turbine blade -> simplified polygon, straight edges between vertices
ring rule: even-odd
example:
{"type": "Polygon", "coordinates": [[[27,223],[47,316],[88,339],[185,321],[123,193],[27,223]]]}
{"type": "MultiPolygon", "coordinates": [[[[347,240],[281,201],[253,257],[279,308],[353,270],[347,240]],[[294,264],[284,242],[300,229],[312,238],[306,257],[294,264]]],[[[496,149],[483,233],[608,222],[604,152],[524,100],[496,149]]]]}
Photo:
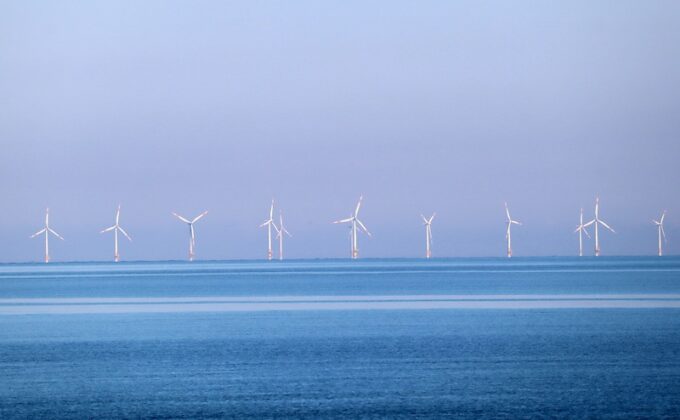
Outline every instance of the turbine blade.
{"type": "Polygon", "coordinates": [[[616,233],[614,229],[613,229],[603,221],[602,220],[598,220],[598,222],[604,226],[604,227],[608,229],[614,233],[616,233]]]}
{"type": "Polygon", "coordinates": [[[282,231],[286,233],[289,237],[290,237],[294,236],[288,232],[287,229],[283,228],[282,227],[282,231]]]}
{"type": "Polygon", "coordinates": [[[192,223],[187,219],[174,212],[171,213],[180,220],[186,223],[190,223],[188,224],[192,223]]]}
{"type": "Polygon", "coordinates": [[[121,208],[120,204],[119,204],[116,212],[116,216],[115,221],[116,219],[116,225],[120,224],[119,223],[120,212],[121,208]]]}
{"type": "Polygon", "coordinates": [[[586,228],[584,226],[582,230],[583,230],[583,231],[589,239],[591,238],[586,228]]]}
{"type": "Polygon", "coordinates": [[[101,231],[99,232],[102,233],[108,232],[116,228],[116,225],[115,225],[113,226],[112,226],[101,231]]]}
{"type": "Polygon", "coordinates": [[[270,220],[268,220],[264,222],[260,225],[258,226],[260,227],[264,227],[273,222],[270,220]]]}
{"type": "Polygon", "coordinates": [[[662,214],[661,218],[659,223],[662,224],[663,224],[664,219],[666,214],[666,212],[665,210],[662,214]]]}
{"type": "Polygon", "coordinates": [[[504,203],[505,205],[506,214],[508,221],[511,221],[512,220],[510,215],[507,203],[508,202],[504,203]]]}
{"type": "Polygon", "coordinates": [[[355,217],[352,217],[348,218],[332,222],[334,224],[344,223],[351,222],[354,218],[355,217]]]}
{"type": "Polygon", "coordinates": [[[368,236],[372,236],[371,234],[359,219],[356,219],[356,221],[361,228],[368,236]]]}
{"type": "Polygon", "coordinates": [[[58,238],[62,240],[64,240],[64,238],[60,236],[57,232],[50,228],[47,228],[47,230],[58,238]]]}
{"type": "Polygon", "coordinates": [[[363,197],[364,196],[360,196],[359,200],[356,207],[354,214],[354,217],[357,217],[358,215],[359,209],[360,209],[363,197]]]}
{"type": "Polygon", "coordinates": [[[518,221],[512,220],[511,219],[510,223],[518,225],[522,225],[522,223],[518,221]]]}
{"type": "Polygon", "coordinates": [[[584,228],[589,226],[596,222],[596,220],[594,219],[590,221],[583,225],[584,228]]]}
{"type": "Polygon", "coordinates": [[[128,234],[122,227],[118,226],[118,228],[123,235],[129,240],[132,241],[132,239],[128,234]]]}
{"type": "Polygon", "coordinates": [[[666,241],[667,243],[666,234],[665,236],[665,231],[662,225],[661,224],[660,229],[665,243],[666,241]]]}
{"type": "Polygon", "coordinates": [[[422,214],[421,213],[421,217],[423,220],[424,224],[428,224],[428,219],[422,214]]]}
{"type": "Polygon", "coordinates": [[[433,213],[429,220],[429,223],[433,223],[432,222],[436,215],[436,211],[435,213],[433,213]]]}
{"type": "Polygon", "coordinates": [[[199,215],[191,221],[192,224],[196,222],[205,216],[208,212],[209,211],[205,211],[199,215]]]}
{"type": "Polygon", "coordinates": [[[37,232],[30,236],[30,238],[33,238],[39,235],[40,235],[46,231],[46,228],[43,228],[43,229],[37,232]]]}

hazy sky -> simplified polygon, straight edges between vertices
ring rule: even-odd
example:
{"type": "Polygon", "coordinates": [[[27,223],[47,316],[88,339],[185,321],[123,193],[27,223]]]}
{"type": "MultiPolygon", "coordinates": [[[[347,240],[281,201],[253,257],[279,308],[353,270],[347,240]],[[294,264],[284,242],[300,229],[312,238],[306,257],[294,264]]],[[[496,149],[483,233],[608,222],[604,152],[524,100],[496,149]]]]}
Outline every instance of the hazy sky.
{"type": "Polygon", "coordinates": [[[668,253],[680,253],[680,5],[679,1],[488,2],[308,1],[283,2],[169,1],[53,2],[1,1],[0,10],[0,262],[41,260],[43,241],[27,237],[42,227],[45,207],[51,207],[51,226],[67,239],[52,246],[53,261],[111,259],[113,237],[97,233],[112,224],[116,205],[123,203],[121,222],[135,241],[121,244],[122,259],[183,259],[187,253],[187,228],[171,216],[171,210],[192,217],[207,208],[211,213],[196,225],[198,259],[264,258],[267,232],[257,226],[266,218],[270,199],[276,197],[293,237],[285,243],[288,257],[345,257],[348,253],[347,228],[329,223],[349,215],[361,193],[366,197],[360,217],[375,236],[360,239],[360,252],[365,257],[420,256],[424,253],[424,231],[419,214],[436,211],[433,252],[435,256],[503,256],[505,251],[503,202],[507,199],[514,217],[525,224],[513,230],[514,255],[574,255],[579,242],[574,230],[581,205],[591,219],[595,194],[602,196],[601,215],[619,234],[602,234],[603,255],[655,253],[656,231],[650,220],[667,208],[668,253]]]}

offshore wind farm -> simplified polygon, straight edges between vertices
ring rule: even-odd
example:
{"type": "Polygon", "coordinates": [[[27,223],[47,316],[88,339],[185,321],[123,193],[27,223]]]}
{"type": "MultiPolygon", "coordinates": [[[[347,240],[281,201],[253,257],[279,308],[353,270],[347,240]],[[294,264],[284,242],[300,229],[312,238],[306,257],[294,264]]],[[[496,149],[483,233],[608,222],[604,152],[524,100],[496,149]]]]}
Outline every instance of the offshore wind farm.
{"type": "MultiPolygon", "coordinates": [[[[272,200],[269,211],[269,217],[258,227],[267,229],[267,248],[266,259],[271,261],[274,254],[273,239],[278,239],[279,260],[283,260],[283,240],[285,235],[293,237],[284,226],[282,211],[279,215],[279,226],[274,220],[274,200],[272,200]]],[[[578,256],[583,257],[583,234],[590,238],[587,227],[594,225],[594,256],[600,256],[600,248],[598,230],[598,224],[614,233],[613,229],[599,218],[599,197],[596,197],[594,211],[595,218],[587,223],[583,223],[583,209],[580,210],[580,222],[574,232],[579,234],[579,241],[578,256]]],[[[357,233],[360,231],[371,237],[372,235],[358,218],[359,211],[364,197],[360,196],[352,216],[348,218],[335,221],[332,224],[349,224],[350,234],[349,233],[350,245],[349,258],[354,259],[359,258],[359,253],[357,233]]],[[[173,212],[174,216],[189,226],[189,262],[194,260],[196,243],[195,238],[194,223],[204,217],[209,211],[205,211],[191,220],[173,212]]],[[[114,225],[101,231],[100,233],[114,231],[114,262],[119,262],[120,258],[118,250],[118,232],[122,233],[128,240],[133,240],[119,224],[120,210],[120,204],[116,212],[114,225]]],[[[511,258],[513,254],[511,235],[511,225],[517,225],[521,227],[522,223],[512,218],[506,201],[505,205],[506,223],[507,258],[511,258]]],[[[425,259],[431,258],[432,234],[431,226],[436,213],[432,213],[429,219],[421,214],[426,235],[425,259]]],[[[45,263],[50,262],[48,239],[49,232],[62,240],[64,239],[55,232],[49,228],[49,208],[45,218],[45,228],[35,233],[31,238],[45,233],[45,263]]],[[[666,211],[664,211],[659,220],[651,220],[658,227],[658,256],[663,256],[662,241],[668,242],[663,227],[666,211]]]]}
{"type": "Polygon", "coordinates": [[[290,2],[119,0],[51,2],[29,0],[0,3],[0,398],[0,418],[278,418],[285,419],[424,418],[680,418],[680,197],[676,185],[680,175],[680,2],[658,0],[603,2],[456,1],[290,2]]]}

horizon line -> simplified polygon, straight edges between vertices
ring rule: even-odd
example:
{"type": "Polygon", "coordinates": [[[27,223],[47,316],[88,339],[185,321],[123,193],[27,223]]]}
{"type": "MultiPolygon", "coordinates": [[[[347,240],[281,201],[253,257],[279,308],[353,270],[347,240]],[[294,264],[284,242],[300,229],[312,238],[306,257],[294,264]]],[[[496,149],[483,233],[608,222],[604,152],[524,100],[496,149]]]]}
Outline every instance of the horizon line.
{"type": "Polygon", "coordinates": [[[79,260],[57,261],[51,260],[48,265],[42,260],[1,262],[0,265],[31,265],[35,264],[45,266],[63,264],[98,264],[151,263],[181,263],[189,265],[193,263],[204,263],[219,262],[223,263],[238,262],[261,262],[268,263],[305,262],[323,261],[352,262],[387,260],[420,260],[424,261],[451,260],[497,260],[510,262],[517,259],[524,260],[558,258],[584,260],[595,260],[629,258],[645,258],[662,260],[668,258],[679,258],[680,254],[667,254],[660,256],[653,254],[618,254],[604,256],[586,255],[582,256],[574,255],[514,256],[510,259],[505,256],[447,256],[426,258],[422,257],[363,257],[355,260],[349,257],[320,257],[276,259],[269,260],[265,257],[260,258],[218,259],[195,259],[191,261],[184,259],[154,260],[122,260],[117,262],[109,260],[79,260]]]}

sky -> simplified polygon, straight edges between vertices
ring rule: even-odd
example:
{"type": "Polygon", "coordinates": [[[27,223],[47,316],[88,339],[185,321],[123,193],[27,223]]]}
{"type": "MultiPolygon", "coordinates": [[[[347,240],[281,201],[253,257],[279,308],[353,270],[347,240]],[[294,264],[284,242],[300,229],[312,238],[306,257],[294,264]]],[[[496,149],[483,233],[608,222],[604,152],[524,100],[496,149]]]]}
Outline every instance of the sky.
{"type": "Polygon", "coordinates": [[[254,259],[266,256],[266,230],[257,227],[266,219],[272,197],[293,237],[285,241],[287,258],[340,258],[348,256],[348,228],[330,223],[350,215],[360,194],[365,197],[360,217],[374,236],[358,238],[361,257],[418,257],[424,255],[425,233],[420,214],[438,213],[432,225],[434,257],[505,256],[505,200],[521,226],[513,226],[514,256],[576,255],[579,208],[592,219],[595,195],[601,196],[601,216],[618,234],[602,233],[602,255],[650,255],[656,252],[656,227],[650,222],[666,208],[667,254],[680,254],[680,164],[680,1],[514,1],[372,1],[196,1],[1,1],[0,18],[0,262],[41,261],[44,242],[28,237],[43,226],[45,208],[50,206],[51,226],[67,240],[51,242],[52,261],[111,260],[114,238],[98,231],[112,225],[117,204],[122,204],[121,224],[134,239],[120,243],[122,260],[166,260],[187,258],[188,229],[171,215],[172,210],[188,217],[210,210],[196,226],[198,259],[254,259]]]}

